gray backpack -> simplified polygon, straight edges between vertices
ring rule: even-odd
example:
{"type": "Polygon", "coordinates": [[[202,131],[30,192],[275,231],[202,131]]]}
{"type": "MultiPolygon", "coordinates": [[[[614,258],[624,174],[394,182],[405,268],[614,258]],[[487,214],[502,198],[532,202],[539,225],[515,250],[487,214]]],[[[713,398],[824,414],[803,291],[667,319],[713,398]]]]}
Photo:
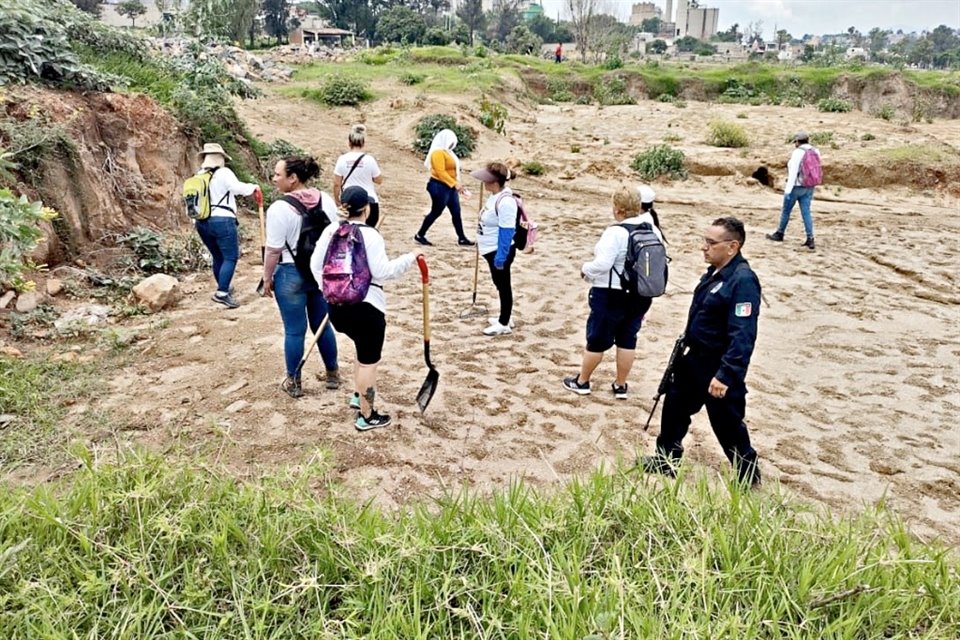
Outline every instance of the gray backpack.
{"type": "Polygon", "coordinates": [[[668,264],[670,260],[662,241],[649,223],[642,223],[637,225],[621,224],[629,233],[627,251],[623,273],[619,274],[622,289],[631,294],[647,298],[659,297],[665,293],[668,277],[668,264]]]}

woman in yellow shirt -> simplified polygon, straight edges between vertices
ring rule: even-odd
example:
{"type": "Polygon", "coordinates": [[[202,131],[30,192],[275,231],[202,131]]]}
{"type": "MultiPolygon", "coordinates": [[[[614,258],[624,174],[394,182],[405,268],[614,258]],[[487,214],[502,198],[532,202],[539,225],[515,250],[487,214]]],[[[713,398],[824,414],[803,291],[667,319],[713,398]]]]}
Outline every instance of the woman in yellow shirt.
{"type": "Polygon", "coordinates": [[[458,142],[456,134],[452,130],[444,129],[436,134],[424,162],[424,166],[430,171],[430,177],[426,189],[431,199],[431,207],[414,239],[418,244],[432,246],[431,242],[426,237],[426,233],[432,225],[442,214],[445,209],[449,209],[460,246],[472,247],[476,244],[467,238],[463,229],[459,196],[463,189],[459,182],[460,174],[459,160],[453,150],[458,142]]]}

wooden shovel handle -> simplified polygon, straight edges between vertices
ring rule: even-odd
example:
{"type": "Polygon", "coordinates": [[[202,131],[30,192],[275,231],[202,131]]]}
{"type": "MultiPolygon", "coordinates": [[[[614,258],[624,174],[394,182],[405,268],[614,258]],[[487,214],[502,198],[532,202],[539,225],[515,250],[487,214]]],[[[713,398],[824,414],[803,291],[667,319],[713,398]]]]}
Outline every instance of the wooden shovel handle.
{"type": "Polygon", "coordinates": [[[429,309],[429,273],[427,263],[423,255],[417,257],[417,261],[418,267],[421,273],[423,292],[423,326],[424,340],[425,344],[429,344],[430,336],[429,309]]]}

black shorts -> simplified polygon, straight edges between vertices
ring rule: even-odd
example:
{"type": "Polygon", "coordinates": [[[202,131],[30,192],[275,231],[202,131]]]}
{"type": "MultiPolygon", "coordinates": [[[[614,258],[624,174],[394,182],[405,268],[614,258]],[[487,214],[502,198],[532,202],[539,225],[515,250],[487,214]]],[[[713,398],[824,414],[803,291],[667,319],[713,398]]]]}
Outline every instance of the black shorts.
{"type": "Polygon", "coordinates": [[[336,330],[350,338],[355,344],[357,361],[364,365],[375,365],[381,360],[386,328],[385,315],[375,307],[365,301],[354,305],[328,305],[329,309],[330,320],[336,330]]]}
{"type": "Polygon", "coordinates": [[[589,291],[589,305],[591,312],[587,321],[586,330],[587,352],[602,353],[615,345],[620,348],[632,350],[636,348],[637,338],[644,314],[649,310],[652,300],[633,295],[627,295],[623,290],[594,287],[589,291]]]}

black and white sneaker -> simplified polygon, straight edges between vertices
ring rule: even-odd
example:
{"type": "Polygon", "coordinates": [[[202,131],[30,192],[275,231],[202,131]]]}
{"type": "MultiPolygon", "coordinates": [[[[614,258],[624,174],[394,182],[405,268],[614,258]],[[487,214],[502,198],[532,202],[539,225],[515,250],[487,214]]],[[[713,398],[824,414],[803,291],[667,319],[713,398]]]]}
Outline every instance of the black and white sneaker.
{"type": "Polygon", "coordinates": [[[223,305],[230,309],[237,308],[239,305],[228,291],[227,293],[218,291],[213,294],[212,298],[214,301],[223,305]]]}
{"type": "Polygon", "coordinates": [[[380,414],[373,410],[372,409],[370,416],[364,417],[362,414],[357,416],[355,423],[356,430],[364,431],[387,426],[391,424],[391,419],[389,415],[385,414],[380,414]]]}
{"type": "Polygon", "coordinates": [[[418,234],[416,234],[413,238],[415,242],[421,245],[426,246],[433,246],[433,243],[429,241],[426,237],[418,234]]]}
{"type": "Polygon", "coordinates": [[[579,395],[588,395],[591,393],[590,382],[580,383],[577,375],[563,379],[563,386],[567,389],[579,395]]]}
{"type": "Polygon", "coordinates": [[[628,384],[618,385],[615,382],[611,385],[614,396],[616,399],[625,400],[628,398],[628,384]]]}

